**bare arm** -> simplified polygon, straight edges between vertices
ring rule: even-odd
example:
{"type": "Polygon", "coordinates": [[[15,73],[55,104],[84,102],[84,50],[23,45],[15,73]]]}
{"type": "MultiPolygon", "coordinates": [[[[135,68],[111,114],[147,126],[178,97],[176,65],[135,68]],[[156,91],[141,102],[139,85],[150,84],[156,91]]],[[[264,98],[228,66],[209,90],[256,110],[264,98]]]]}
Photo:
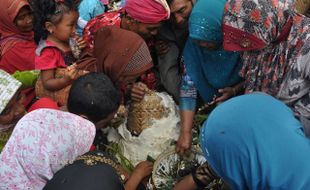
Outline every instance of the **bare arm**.
{"type": "Polygon", "coordinates": [[[152,163],[147,161],[142,161],[144,162],[141,162],[137,165],[129,178],[125,184],[125,190],[136,190],[139,184],[145,177],[150,175],[153,169],[153,165],[152,163]]]}
{"type": "Polygon", "coordinates": [[[55,78],[55,69],[51,69],[49,70],[42,70],[41,73],[41,79],[43,83],[44,88],[50,91],[56,91],[60,90],[64,88],[70,84],[71,84],[71,79],[65,77],[59,78],[55,78]]]}
{"type": "Polygon", "coordinates": [[[190,110],[182,110],[181,113],[181,129],[179,138],[177,144],[176,151],[180,154],[185,154],[183,153],[189,149],[190,149],[192,141],[192,129],[194,118],[195,112],[190,110]]]}

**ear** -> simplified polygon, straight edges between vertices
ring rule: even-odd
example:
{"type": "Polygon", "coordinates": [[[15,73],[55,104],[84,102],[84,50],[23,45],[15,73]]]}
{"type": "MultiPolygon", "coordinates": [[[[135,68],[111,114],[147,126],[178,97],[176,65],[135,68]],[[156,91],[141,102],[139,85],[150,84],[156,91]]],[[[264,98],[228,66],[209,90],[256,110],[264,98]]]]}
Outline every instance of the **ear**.
{"type": "Polygon", "coordinates": [[[55,25],[51,22],[47,21],[49,22],[45,22],[45,28],[51,35],[55,30],[55,25]]]}

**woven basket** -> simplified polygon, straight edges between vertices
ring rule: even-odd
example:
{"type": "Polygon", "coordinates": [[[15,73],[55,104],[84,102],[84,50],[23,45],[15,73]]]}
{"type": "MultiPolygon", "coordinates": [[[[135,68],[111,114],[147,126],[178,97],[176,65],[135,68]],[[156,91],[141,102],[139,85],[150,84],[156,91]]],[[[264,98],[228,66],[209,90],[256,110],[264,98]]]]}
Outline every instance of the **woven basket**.
{"type": "Polygon", "coordinates": [[[302,14],[306,14],[307,10],[308,11],[310,4],[310,0],[296,0],[295,5],[297,12],[302,14]]]}
{"type": "Polygon", "coordinates": [[[134,135],[139,135],[143,130],[152,126],[152,122],[154,119],[159,120],[164,117],[168,117],[170,110],[164,106],[161,102],[162,102],[162,98],[157,95],[154,91],[147,90],[143,100],[140,102],[133,102],[130,106],[128,115],[127,126],[128,130],[134,135]]]}

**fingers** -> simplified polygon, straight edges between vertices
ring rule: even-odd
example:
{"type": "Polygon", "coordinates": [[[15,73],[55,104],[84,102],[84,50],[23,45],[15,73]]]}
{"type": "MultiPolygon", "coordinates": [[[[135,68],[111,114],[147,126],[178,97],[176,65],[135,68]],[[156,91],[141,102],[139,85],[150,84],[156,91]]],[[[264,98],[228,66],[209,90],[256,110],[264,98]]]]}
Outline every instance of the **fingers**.
{"type": "Polygon", "coordinates": [[[131,90],[131,97],[133,101],[140,102],[144,97],[146,91],[146,87],[147,88],[145,84],[141,83],[136,83],[138,84],[134,84],[131,90]]]}
{"type": "Polygon", "coordinates": [[[170,47],[168,43],[163,41],[158,41],[155,46],[157,54],[160,55],[165,54],[169,51],[170,47]]]}

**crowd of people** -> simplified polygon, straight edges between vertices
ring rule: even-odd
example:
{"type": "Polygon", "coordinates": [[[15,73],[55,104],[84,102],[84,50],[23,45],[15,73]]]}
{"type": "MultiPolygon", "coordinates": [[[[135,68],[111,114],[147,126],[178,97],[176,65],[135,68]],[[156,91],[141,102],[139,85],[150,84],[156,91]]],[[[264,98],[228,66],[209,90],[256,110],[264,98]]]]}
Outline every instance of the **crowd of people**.
{"type": "Polygon", "coordinates": [[[0,189],[91,189],[132,190],[145,188],[145,179],[150,176],[153,166],[150,161],[141,161],[130,174],[120,166],[116,159],[100,148],[102,137],[101,129],[106,128],[117,112],[120,105],[141,101],[147,89],[168,92],[178,104],[181,118],[179,139],[176,144],[176,152],[182,155],[191,149],[194,117],[199,106],[212,110],[200,133],[200,146],[207,161],[175,185],[174,190],[192,190],[205,187],[220,177],[230,189],[310,189],[310,166],[306,160],[310,151],[310,34],[309,1],[302,4],[303,8],[295,9],[300,3],[289,0],[124,0],[118,9],[111,9],[113,1],[103,0],[0,0],[4,8],[0,15],[0,189]]]}

